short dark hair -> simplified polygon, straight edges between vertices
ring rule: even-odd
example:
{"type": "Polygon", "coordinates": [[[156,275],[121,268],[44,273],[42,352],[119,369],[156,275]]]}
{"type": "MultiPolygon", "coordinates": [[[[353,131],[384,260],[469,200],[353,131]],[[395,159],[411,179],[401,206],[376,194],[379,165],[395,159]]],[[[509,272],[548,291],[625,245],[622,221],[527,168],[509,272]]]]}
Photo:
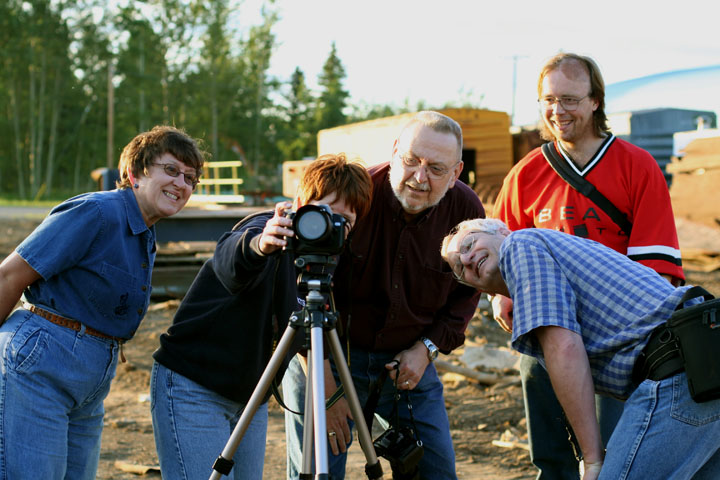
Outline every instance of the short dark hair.
{"type": "Polygon", "coordinates": [[[358,219],[366,215],[370,208],[372,192],[372,181],[366,168],[358,162],[348,161],[344,153],[322,155],[308,165],[303,174],[298,190],[298,197],[304,205],[311,201],[321,199],[335,192],[337,199],[343,199],[354,212],[358,219]]]}
{"type": "Polygon", "coordinates": [[[592,98],[598,103],[598,107],[593,113],[593,122],[595,134],[599,137],[605,136],[610,130],[607,124],[607,117],[604,110],[605,106],[605,85],[599,68],[595,61],[588,57],[572,53],[559,53],[551,58],[546,62],[541,70],[538,81],[538,98],[542,97],[542,86],[544,78],[551,72],[559,68],[563,62],[577,62],[589,75],[591,89],[589,95],[592,98]]]}
{"type": "Polygon", "coordinates": [[[158,157],[166,153],[170,153],[179,161],[186,165],[195,169],[199,179],[205,159],[208,154],[201,149],[199,140],[193,139],[182,130],[171,126],[156,126],[149,131],[138,134],[123,148],[118,165],[120,178],[116,183],[117,189],[129,188],[133,185],[128,176],[128,168],[136,178],[142,172],[147,176],[148,169],[158,157]]]}

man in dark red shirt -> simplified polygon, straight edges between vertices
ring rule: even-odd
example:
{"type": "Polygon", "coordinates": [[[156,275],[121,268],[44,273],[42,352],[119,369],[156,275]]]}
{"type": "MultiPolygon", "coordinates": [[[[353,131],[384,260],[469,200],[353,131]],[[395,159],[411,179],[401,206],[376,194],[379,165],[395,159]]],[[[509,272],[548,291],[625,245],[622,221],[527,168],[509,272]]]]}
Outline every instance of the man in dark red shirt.
{"type": "MultiPolygon", "coordinates": [[[[396,141],[391,162],[370,168],[374,191],[370,213],[357,224],[348,252],[342,257],[334,278],[336,303],[341,316],[342,331],[349,348],[349,365],[361,404],[365,404],[371,390],[383,371],[390,371],[390,378],[383,386],[375,412],[385,420],[390,420],[393,406],[393,361],[398,360],[398,387],[407,391],[412,410],[412,418],[404,397],[399,406],[400,424],[415,429],[425,449],[419,467],[421,479],[455,479],[455,458],[440,380],[432,362],[439,351],[446,353],[463,344],[465,329],[476,308],[478,297],[472,289],[454,282],[451,271],[439,255],[442,239],[459,221],[484,215],[484,209],[476,194],[458,178],[462,170],[462,133],[459,125],[447,116],[434,112],[419,112],[405,127],[396,141]]],[[[347,446],[351,443],[352,420],[345,400],[341,399],[327,412],[327,426],[330,451],[329,470],[334,479],[344,478],[347,446]]],[[[288,478],[297,478],[301,463],[302,418],[286,412],[286,430],[288,437],[288,478]]],[[[304,406],[304,373],[295,359],[282,381],[285,399],[290,408],[304,406]]],[[[333,394],[337,381],[326,372],[326,396],[333,394]]]]}

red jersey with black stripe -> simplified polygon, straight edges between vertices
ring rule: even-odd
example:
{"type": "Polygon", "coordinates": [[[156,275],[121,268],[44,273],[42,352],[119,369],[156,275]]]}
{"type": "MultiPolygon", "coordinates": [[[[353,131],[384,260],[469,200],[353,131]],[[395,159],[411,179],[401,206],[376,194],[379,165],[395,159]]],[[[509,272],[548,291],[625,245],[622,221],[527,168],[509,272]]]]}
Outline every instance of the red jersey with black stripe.
{"type": "Polygon", "coordinates": [[[515,166],[506,177],[495,205],[494,216],[504,221],[512,231],[524,228],[548,228],[595,240],[661,273],[684,279],[675,222],[666,181],[655,159],[646,151],[610,134],[587,165],[581,170],[572,162],[568,153],[555,141],[554,146],[565,161],[626,215],[632,225],[630,237],[623,233],[618,225],[599,207],[588,198],[575,190],[556,173],[538,148],[532,151],[515,166]]]}

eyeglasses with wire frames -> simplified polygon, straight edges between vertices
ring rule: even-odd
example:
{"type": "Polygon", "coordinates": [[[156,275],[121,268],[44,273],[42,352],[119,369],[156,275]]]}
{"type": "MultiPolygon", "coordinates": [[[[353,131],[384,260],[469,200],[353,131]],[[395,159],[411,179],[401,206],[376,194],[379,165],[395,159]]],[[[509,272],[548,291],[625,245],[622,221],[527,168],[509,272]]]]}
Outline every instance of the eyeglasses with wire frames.
{"type": "Polygon", "coordinates": [[[452,167],[448,168],[446,165],[438,163],[424,164],[421,160],[414,156],[407,154],[399,154],[404,169],[408,171],[414,171],[420,168],[424,168],[429,178],[440,179],[446,176],[459,162],[456,162],[452,167]]]}
{"type": "Polygon", "coordinates": [[[461,262],[460,257],[465,254],[471,252],[474,247],[474,244],[478,237],[478,234],[483,233],[479,231],[469,231],[461,241],[457,249],[457,263],[451,265],[453,275],[458,282],[466,285],[473,286],[464,279],[465,269],[465,265],[461,262]]]}
{"type": "Polygon", "coordinates": [[[179,167],[173,164],[165,163],[155,163],[154,165],[162,167],[167,175],[171,177],[175,178],[182,174],[184,179],[184,182],[194,190],[199,182],[199,179],[196,173],[192,172],[182,172],[179,167]]]}
{"type": "Polygon", "coordinates": [[[580,98],[568,97],[557,97],[547,96],[537,100],[541,108],[545,110],[552,110],[555,105],[560,105],[566,111],[575,111],[578,107],[580,102],[586,98],[587,98],[591,95],[589,94],[585,96],[580,98]]]}

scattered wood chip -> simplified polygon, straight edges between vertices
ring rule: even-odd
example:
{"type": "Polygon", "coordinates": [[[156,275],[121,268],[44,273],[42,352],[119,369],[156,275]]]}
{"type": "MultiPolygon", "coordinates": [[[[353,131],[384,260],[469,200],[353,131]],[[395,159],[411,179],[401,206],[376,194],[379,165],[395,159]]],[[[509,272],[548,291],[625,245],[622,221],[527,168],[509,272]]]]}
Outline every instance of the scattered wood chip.
{"type": "Polygon", "coordinates": [[[155,311],[168,309],[178,307],[180,303],[180,301],[176,299],[172,299],[164,302],[155,303],[151,304],[148,308],[148,312],[151,311],[155,311]]]}
{"type": "Polygon", "coordinates": [[[518,448],[530,451],[529,450],[528,441],[519,438],[517,434],[510,429],[504,431],[499,440],[493,440],[492,443],[495,446],[506,448],[518,448]]]}
{"type": "Polygon", "coordinates": [[[160,473],[160,467],[156,465],[145,465],[135,464],[118,460],[114,464],[115,468],[128,473],[133,473],[139,475],[145,475],[149,473],[160,473]]]}

